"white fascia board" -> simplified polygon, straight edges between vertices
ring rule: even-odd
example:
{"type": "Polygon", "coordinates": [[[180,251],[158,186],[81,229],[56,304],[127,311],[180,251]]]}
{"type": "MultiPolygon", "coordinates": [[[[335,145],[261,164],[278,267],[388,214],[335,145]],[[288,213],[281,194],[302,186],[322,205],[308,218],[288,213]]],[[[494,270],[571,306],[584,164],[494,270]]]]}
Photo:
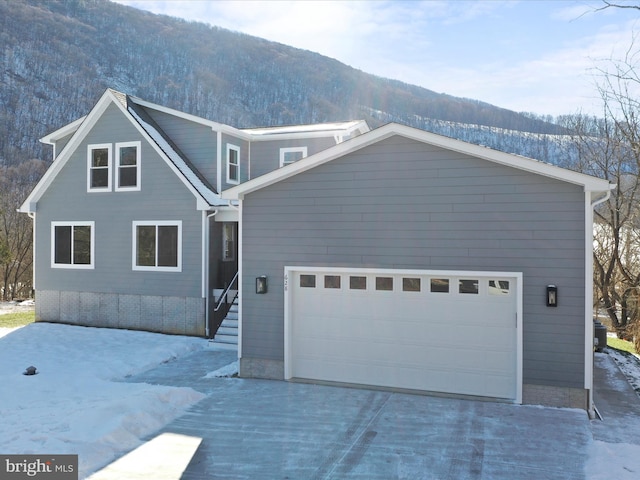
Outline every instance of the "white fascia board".
{"type": "Polygon", "coordinates": [[[35,212],[37,203],[59,172],[64,166],[72,154],[87,134],[93,127],[97,121],[112,102],[120,106],[119,102],[115,97],[111,90],[107,89],[91,111],[80,123],[74,135],[64,148],[54,160],[52,164],[17,211],[24,213],[35,212]]]}
{"type": "Polygon", "coordinates": [[[52,145],[55,145],[55,141],[59,139],[69,135],[75,132],[80,126],[87,116],[82,117],[39,139],[41,143],[52,145]]]}
{"type": "Polygon", "coordinates": [[[131,101],[143,107],[155,110],[180,118],[212,128],[212,130],[239,137],[245,140],[251,140],[251,136],[241,130],[228,125],[212,121],[193,115],[140,99],[136,97],[129,97],[131,101]]]}
{"type": "Polygon", "coordinates": [[[251,135],[251,140],[256,142],[265,141],[288,140],[315,138],[334,137],[336,134],[349,135],[355,131],[359,130],[363,133],[370,131],[368,124],[363,119],[358,121],[334,123],[302,125],[298,127],[294,126],[284,127],[270,127],[250,129],[244,129],[245,132],[251,135]],[[318,127],[324,126],[323,129],[318,127]],[[279,133],[285,131],[287,133],[279,133]]]}
{"type": "MultiPolygon", "coordinates": [[[[100,118],[109,105],[113,104],[117,106],[123,114],[139,132],[195,196],[198,210],[208,210],[213,205],[198,192],[196,188],[186,179],[184,175],[168,157],[153,138],[149,135],[133,116],[118,99],[111,90],[107,89],[96,105],[81,123],[75,134],[56,159],[18,210],[23,213],[35,212],[37,203],[43,194],[66,163],[71,155],[100,118]]],[[[221,205],[228,203],[220,201],[221,205]]]]}
{"type": "Polygon", "coordinates": [[[406,126],[395,123],[391,123],[349,140],[311,156],[222,192],[222,198],[231,199],[240,199],[245,195],[348,154],[396,135],[401,136],[442,148],[507,166],[582,186],[585,191],[602,192],[608,191],[611,187],[608,181],[548,164],[521,156],[506,153],[406,126]]]}
{"type": "Polygon", "coordinates": [[[609,182],[599,178],[573,171],[523,156],[503,152],[486,147],[443,136],[401,125],[397,125],[403,131],[398,134],[453,151],[487,160],[496,163],[541,175],[577,185],[583,186],[585,191],[596,191],[603,192],[609,190],[609,182]]]}
{"type": "Polygon", "coordinates": [[[306,132],[279,134],[276,133],[272,134],[262,134],[251,137],[251,142],[265,142],[270,141],[293,140],[299,139],[322,138],[331,138],[338,134],[346,134],[346,130],[332,130],[330,131],[306,132]]]}

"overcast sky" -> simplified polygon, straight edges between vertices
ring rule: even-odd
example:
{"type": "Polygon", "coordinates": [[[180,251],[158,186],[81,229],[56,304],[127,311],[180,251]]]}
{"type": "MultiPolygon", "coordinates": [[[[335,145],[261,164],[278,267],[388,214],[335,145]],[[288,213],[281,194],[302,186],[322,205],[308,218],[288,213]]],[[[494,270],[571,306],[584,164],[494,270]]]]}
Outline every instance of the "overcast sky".
{"type": "MultiPolygon", "coordinates": [[[[640,10],[618,9],[595,10],[603,5],[600,0],[509,0],[404,1],[366,0],[333,1],[165,0],[115,0],[120,3],[153,12],[211,24],[326,55],[363,71],[421,86],[435,91],[479,100],[512,110],[554,115],[582,112],[600,114],[594,67],[606,65],[606,59],[621,57],[632,44],[634,32],[640,30],[640,10]]],[[[622,0],[621,4],[640,4],[622,0]]]]}

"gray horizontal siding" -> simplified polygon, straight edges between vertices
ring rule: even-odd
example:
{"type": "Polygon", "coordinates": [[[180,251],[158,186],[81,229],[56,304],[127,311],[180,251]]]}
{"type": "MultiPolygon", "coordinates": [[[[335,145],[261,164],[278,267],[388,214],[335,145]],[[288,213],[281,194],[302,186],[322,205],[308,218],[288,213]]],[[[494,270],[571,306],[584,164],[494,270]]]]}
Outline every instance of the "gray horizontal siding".
{"type": "Polygon", "coordinates": [[[217,150],[217,133],[207,126],[172,115],[151,109],[145,109],[161,128],[188,159],[192,164],[212,185],[216,186],[217,150]]]}
{"type": "Polygon", "coordinates": [[[250,166],[251,174],[251,178],[255,178],[276,169],[280,168],[280,148],[303,147],[307,146],[307,155],[310,156],[335,145],[335,141],[333,137],[315,137],[317,138],[297,139],[291,139],[287,140],[277,139],[270,141],[254,141],[251,145],[251,162],[250,166]]]}
{"type": "Polygon", "coordinates": [[[55,142],[55,155],[59,155],[71,139],[73,135],[73,133],[68,135],[67,135],[59,139],[55,142]]]}
{"type": "Polygon", "coordinates": [[[243,203],[243,357],[283,360],[283,270],[285,265],[305,265],[464,270],[492,270],[524,272],[524,383],[584,388],[584,194],[581,187],[398,137],[394,137],[248,195],[243,203]],[[559,287],[559,307],[550,309],[545,304],[545,286],[553,283],[559,287]],[[255,296],[253,283],[258,275],[269,276],[269,294],[255,296]]]}
{"type": "Polygon", "coordinates": [[[187,297],[201,297],[202,248],[201,244],[202,214],[197,210],[195,197],[116,107],[111,106],[71,157],[38,203],[36,217],[36,289],[43,290],[108,293],[187,297]],[[93,193],[87,193],[87,144],[112,143],[138,140],[142,141],[141,176],[142,191],[93,193]],[[145,272],[132,270],[132,221],[182,220],[182,272],[145,272]],[[95,269],[87,270],[51,268],[51,221],[95,221],[95,269]]]}
{"type": "Polygon", "coordinates": [[[221,165],[222,169],[220,173],[222,189],[223,191],[236,185],[234,184],[227,183],[227,145],[231,144],[240,147],[240,183],[247,181],[249,177],[250,168],[249,163],[249,142],[227,134],[222,134],[222,150],[221,148],[222,161],[221,165]]]}

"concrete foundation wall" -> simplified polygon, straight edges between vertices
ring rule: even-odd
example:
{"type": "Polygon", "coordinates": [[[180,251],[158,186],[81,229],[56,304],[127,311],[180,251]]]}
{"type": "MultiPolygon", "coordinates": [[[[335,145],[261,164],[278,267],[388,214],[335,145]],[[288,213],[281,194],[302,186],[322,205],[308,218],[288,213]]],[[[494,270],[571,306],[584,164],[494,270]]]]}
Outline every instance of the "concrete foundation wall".
{"type": "Polygon", "coordinates": [[[137,295],[58,291],[47,290],[36,292],[36,320],[94,327],[119,328],[180,335],[205,336],[205,300],[198,297],[180,297],[137,295]]]}
{"type": "Polygon", "coordinates": [[[258,378],[280,380],[284,380],[284,362],[276,360],[249,358],[240,358],[239,365],[239,376],[247,378],[258,378]]]}
{"type": "Polygon", "coordinates": [[[585,389],[525,384],[523,387],[523,403],[527,404],[563,408],[575,408],[588,410],[588,400],[589,392],[585,389]]]}
{"type": "MultiPolygon", "coordinates": [[[[574,408],[588,410],[588,391],[583,389],[524,384],[523,387],[523,404],[546,406],[560,408],[574,408]]],[[[239,376],[247,378],[256,378],[280,380],[284,380],[284,362],[275,360],[248,358],[240,358],[239,376]]],[[[377,389],[380,387],[372,387],[377,389]]]]}

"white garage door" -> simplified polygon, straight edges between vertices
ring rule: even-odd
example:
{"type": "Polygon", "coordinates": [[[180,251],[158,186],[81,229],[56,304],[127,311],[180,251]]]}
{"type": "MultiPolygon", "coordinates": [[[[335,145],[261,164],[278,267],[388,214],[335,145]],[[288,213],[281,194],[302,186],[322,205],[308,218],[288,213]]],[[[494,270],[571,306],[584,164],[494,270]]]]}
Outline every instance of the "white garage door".
{"type": "Polygon", "coordinates": [[[521,401],[521,335],[518,322],[521,275],[517,273],[466,272],[316,268],[287,267],[285,274],[285,375],[287,379],[296,378],[488,397],[521,401]]]}

